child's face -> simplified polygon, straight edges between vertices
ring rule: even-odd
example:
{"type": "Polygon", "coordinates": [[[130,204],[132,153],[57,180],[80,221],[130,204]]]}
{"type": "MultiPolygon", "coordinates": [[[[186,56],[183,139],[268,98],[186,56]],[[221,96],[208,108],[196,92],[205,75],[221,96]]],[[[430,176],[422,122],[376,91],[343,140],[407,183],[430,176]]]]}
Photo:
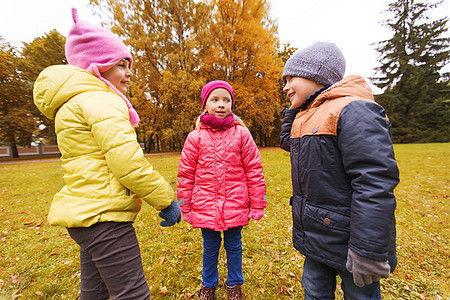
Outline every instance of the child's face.
{"type": "Polygon", "coordinates": [[[299,77],[285,76],[286,84],[283,90],[289,96],[291,104],[291,108],[297,108],[301,106],[307,99],[319,89],[325,87],[321,84],[306,78],[299,77]]]}
{"type": "Polygon", "coordinates": [[[102,77],[106,79],[115,87],[122,93],[125,94],[127,90],[127,85],[131,78],[132,74],[129,68],[129,63],[128,59],[122,59],[112,67],[106,71],[101,73],[102,77]]]}
{"type": "Polygon", "coordinates": [[[222,88],[217,88],[212,91],[209,95],[206,102],[204,112],[208,112],[207,113],[221,119],[226,118],[231,112],[232,103],[232,99],[230,93],[226,89],[222,88]]]}

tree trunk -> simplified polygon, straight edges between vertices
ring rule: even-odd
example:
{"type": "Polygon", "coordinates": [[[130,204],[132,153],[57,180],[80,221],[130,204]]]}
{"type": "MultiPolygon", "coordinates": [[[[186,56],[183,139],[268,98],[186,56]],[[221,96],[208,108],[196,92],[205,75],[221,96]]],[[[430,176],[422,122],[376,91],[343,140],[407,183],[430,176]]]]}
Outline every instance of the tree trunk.
{"type": "Polygon", "coordinates": [[[160,142],[159,137],[160,136],[156,135],[156,140],[157,152],[160,152],[160,142]]]}
{"type": "Polygon", "coordinates": [[[14,142],[10,145],[11,151],[13,158],[19,158],[19,156],[16,143],[14,142]]]}
{"type": "Polygon", "coordinates": [[[263,132],[261,126],[259,129],[259,146],[262,147],[263,147],[263,132]]]}
{"type": "Polygon", "coordinates": [[[146,144],[146,153],[151,153],[153,146],[153,140],[152,136],[150,136],[146,144]]]}

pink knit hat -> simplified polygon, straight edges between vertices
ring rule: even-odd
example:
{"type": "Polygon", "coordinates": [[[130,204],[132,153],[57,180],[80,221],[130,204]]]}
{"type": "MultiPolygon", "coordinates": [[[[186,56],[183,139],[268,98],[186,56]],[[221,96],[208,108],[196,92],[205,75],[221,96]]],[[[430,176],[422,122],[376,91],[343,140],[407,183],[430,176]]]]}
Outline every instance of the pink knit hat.
{"type": "Polygon", "coordinates": [[[118,37],[108,30],[95,26],[85,21],[79,20],[76,8],[72,8],[72,16],[74,23],[66,39],[65,50],[66,57],[69,64],[86,70],[103,81],[125,101],[129,110],[130,121],[134,127],[138,126],[139,120],[139,116],[132,106],[129,100],[112,84],[106,79],[101,76],[101,73],[106,71],[112,67],[122,59],[127,58],[130,62],[130,69],[132,64],[132,58],[128,48],[118,37]]]}
{"type": "Polygon", "coordinates": [[[233,90],[230,84],[225,81],[219,80],[214,80],[216,81],[211,81],[204,85],[202,89],[201,95],[202,99],[202,110],[205,108],[206,102],[210,94],[214,89],[221,88],[225,89],[230,93],[232,100],[232,110],[234,107],[234,101],[235,103],[233,90]]]}

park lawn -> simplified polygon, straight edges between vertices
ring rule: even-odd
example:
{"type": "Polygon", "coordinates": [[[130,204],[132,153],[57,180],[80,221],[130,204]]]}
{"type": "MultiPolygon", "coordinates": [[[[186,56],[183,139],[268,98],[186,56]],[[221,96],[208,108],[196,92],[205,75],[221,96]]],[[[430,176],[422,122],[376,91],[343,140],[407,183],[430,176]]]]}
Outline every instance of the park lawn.
{"type": "MultiPolygon", "coordinates": [[[[0,165],[0,299],[77,299],[80,278],[78,246],[73,242],[64,228],[49,226],[45,219],[53,196],[63,185],[62,170],[59,162],[47,162],[0,165]]],[[[400,170],[401,181],[395,192],[397,199],[397,246],[399,261],[397,268],[390,278],[382,281],[382,299],[450,299],[449,274],[450,257],[449,248],[449,207],[448,202],[449,188],[450,144],[410,144],[394,145],[400,170]]],[[[301,283],[303,256],[293,249],[291,238],[291,213],[288,201],[291,191],[289,154],[277,148],[260,149],[267,185],[268,205],[265,218],[257,222],[253,221],[243,230],[243,266],[245,283],[243,288],[247,299],[303,299],[301,283]]],[[[189,224],[182,222],[173,227],[163,228],[159,226],[160,219],[154,209],[145,203],[135,222],[135,226],[140,243],[144,267],[153,299],[195,299],[194,294],[201,284],[202,256],[202,242],[200,230],[191,228],[189,224]]],[[[148,156],[148,160],[175,188],[179,154],[148,156]]],[[[226,275],[226,257],[222,248],[219,263],[220,282],[224,282],[226,275]]],[[[222,284],[217,291],[218,299],[226,299],[226,291],[222,284]]],[[[343,299],[339,285],[336,294],[338,299],[343,299]]]]}

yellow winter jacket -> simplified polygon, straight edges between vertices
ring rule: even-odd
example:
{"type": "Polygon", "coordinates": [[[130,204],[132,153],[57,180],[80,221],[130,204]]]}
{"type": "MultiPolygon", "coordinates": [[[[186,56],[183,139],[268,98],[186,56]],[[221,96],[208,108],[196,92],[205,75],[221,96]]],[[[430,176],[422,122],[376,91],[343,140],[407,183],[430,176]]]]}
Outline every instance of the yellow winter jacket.
{"type": "Polygon", "coordinates": [[[49,211],[48,220],[50,224],[68,227],[88,227],[98,222],[126,222],[134,220],[141,207],[142,199],[159,211],[171,204],[175,195],[171,187],[158,172],[154,170],[145,157],[137,141],[135,132],[129,120],[128,108],[123,99],[114,92],[103,82],[85,70],[69,65],[58,65],[49,67],[42,71],[34,85],[34,103],[45,116],[55,120],[55,127],[64,175],[65,186],[55,195],[49,211]]]}

